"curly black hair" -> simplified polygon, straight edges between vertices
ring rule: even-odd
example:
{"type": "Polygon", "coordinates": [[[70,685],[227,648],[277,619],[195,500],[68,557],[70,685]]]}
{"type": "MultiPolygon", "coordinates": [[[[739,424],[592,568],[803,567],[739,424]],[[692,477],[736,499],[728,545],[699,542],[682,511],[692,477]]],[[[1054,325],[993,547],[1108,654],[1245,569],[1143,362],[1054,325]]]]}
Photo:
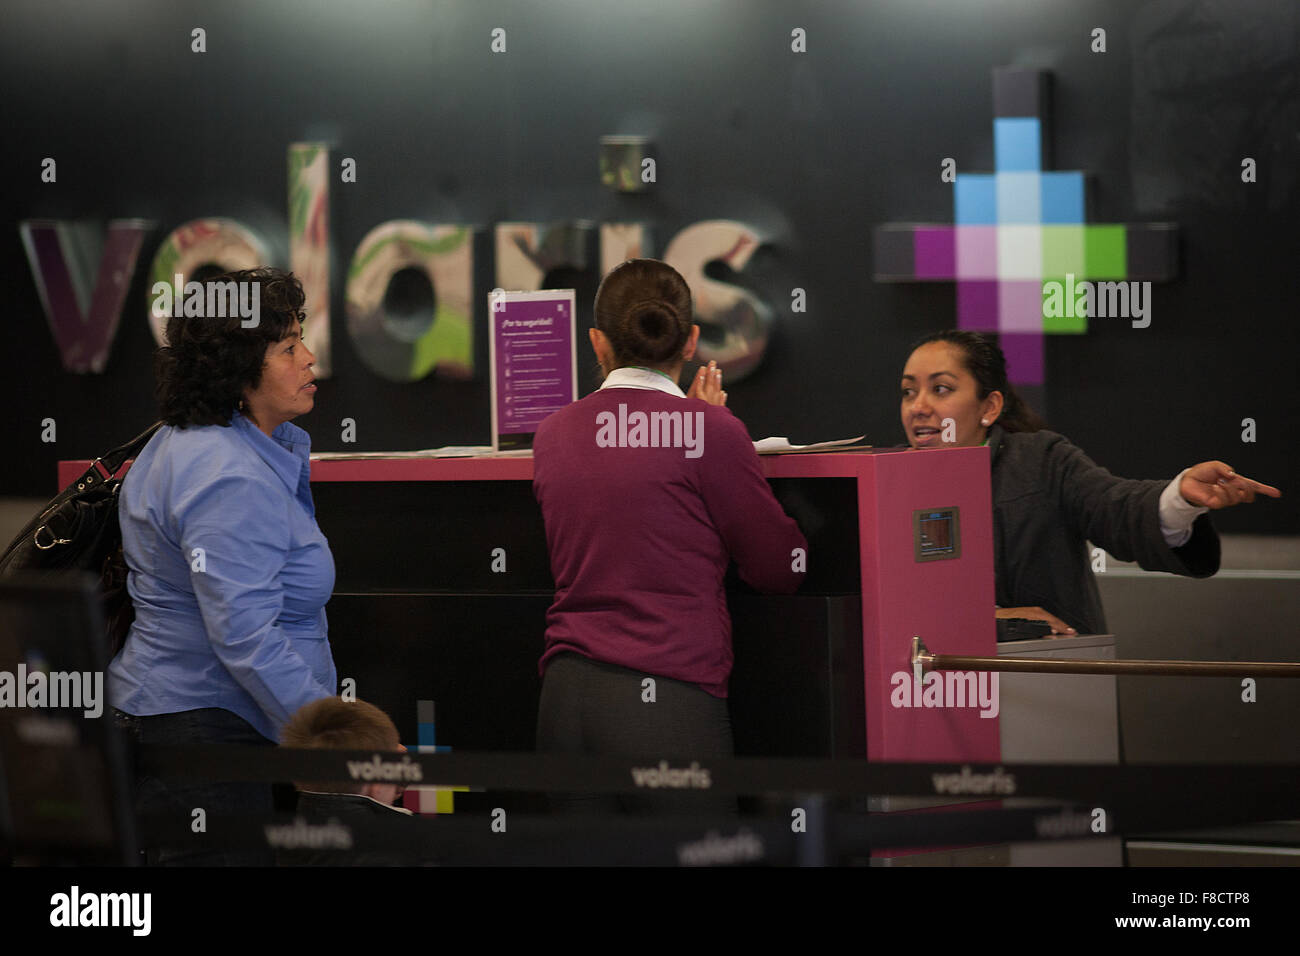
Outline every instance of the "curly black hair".
{"type": "Polygon", "coordinates": [[[267,267],[212,276],[203,283],[252,283],[257,286],[258,321],[246,329],[240,316],[218,317],[173,315],[166,324],[166,344],[155,353],[156,394],[162,420],[171,426],[229,425],[246,389],[256,389],[260,384],[267,346],[288,337],[295,322],[302,322],[305,297],[300,281],[291,273],[267,267]]]}

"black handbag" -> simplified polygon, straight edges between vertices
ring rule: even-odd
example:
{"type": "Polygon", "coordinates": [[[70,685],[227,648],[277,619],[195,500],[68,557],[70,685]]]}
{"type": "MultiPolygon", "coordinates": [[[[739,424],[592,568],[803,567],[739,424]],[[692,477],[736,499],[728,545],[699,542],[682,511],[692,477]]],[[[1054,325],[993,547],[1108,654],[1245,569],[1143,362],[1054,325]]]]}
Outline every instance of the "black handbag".
{"type": "Polygon", "coordinates": [[[98,575],[104,605],[107,645],[110,659],[120,650],[135,616],[126,585],[127,569],[122,552],[118,508],[121,479],[116,475],[127,461],[139,453],[162,424],[161,420],[133,439],[94,460],[87,471],[62,491],[13,539],[0,558],[0,577],[21,573],[56,573],[82,569],[98,575]]]}

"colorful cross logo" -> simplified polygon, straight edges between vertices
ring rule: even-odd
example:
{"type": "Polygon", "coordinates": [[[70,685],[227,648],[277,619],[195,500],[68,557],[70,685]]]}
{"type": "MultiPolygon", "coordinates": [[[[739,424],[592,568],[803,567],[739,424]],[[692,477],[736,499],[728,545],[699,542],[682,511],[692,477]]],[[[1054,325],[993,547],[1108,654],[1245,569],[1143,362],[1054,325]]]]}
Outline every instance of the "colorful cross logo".
{"type": "Polygon", "coordinates": [[[1177,226],[1169,223],[1129,224],[1089,224],[1085,222],[1085,177],[1082,171],[1043,171],[1043,130],[1047,126],[1048,73],[1038,70],[1004,67],[993,70],[995,173],[954,175],[955,225],[892,223],[877,227],[873,236],[876,281],[957,281],[958,328],[998,333],[1012,383],[1037,386],[1044,383],[1044,334],[1080,334],[1087,331],[1086,316],[1044,317],[1044,284],[1049,281],[1169,280],[1177,271],[1177,226]]]}

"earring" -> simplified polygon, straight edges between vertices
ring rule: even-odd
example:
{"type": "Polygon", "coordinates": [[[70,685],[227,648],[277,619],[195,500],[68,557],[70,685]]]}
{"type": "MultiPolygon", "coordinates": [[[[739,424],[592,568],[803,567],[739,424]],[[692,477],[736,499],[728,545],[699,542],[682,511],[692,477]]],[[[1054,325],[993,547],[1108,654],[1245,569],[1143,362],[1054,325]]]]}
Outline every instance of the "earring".
{"type": "Polygon", "coordinates": [[[981,425],[984,426],[988,426],[989,424],[988,420],[986,419],[981,419],[981,425]]]}

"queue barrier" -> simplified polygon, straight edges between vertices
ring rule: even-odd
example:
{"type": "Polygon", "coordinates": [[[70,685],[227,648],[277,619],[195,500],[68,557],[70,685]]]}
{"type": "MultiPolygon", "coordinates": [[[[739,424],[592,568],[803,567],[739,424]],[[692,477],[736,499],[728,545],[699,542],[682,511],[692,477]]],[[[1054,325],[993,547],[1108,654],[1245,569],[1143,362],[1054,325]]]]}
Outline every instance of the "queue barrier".
{"type": "Polygon", "coordinates": [[[465,788],[490,791],[637,793],[705,792],[744,795],[895,796],[941,798],[950,802],[1035,798],[1105,809],[1110,819],[1127,831],[1223,825],[1300,816],[1300,777],[1294,764],[1208,765],[976,764],[890,763],[853,759],[753,758],[705,759],[652,757],[640,758],[524,753],[402,753],[209,745],[138,747],[138,772],[161,777],[229,781],[334,781],[465,788]]]}
{"type": "Polygon", "coordinates": [[[625,817],[548,817],[520,814],[467,817],[460,815],[432,818],[394,816],[342,820],[279,814],[270,820],[241,817],[207,817],[203,833],[194,834],[187,819],[151,817],[141,821],[141,844],[184,850],[271,850],[281,865],[292,865],[306,855],[345,858],[358,852],[391,858],[393,865],[530,865],[534,864],[707,866],[718,865],[821,865],[841,859],[869,857],[872,850],[887,847],[930,847],[1115,837],[1115,833],[1093,829],[1088,808],[1061,806],[919,814],[855,814],[828,810],[816,799],[801,800],[801,816],[749,818],[692,815],[625,817]]]}
{"type": "Polygon", "coordinates": [[[1112,660],[1049,658],[1014,658],[948,655],[930,651],[919,636],[913,636],[911,658],[914,676],[918,681],[926,673],[937,670],[987,671],[1101,675],[1202,677],[1223,676],[1300,678],[1300,663],[1287,662],[1158,660],[1112,660]]]}

